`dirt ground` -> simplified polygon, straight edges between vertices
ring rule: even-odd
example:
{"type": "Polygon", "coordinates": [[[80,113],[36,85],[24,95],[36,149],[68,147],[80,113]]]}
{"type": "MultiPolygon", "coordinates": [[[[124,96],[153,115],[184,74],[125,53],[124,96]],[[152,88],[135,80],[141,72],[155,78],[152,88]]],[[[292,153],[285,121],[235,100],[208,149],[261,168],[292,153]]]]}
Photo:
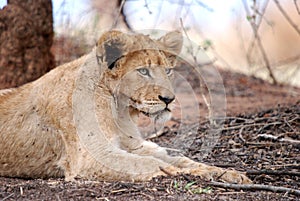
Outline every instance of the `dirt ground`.
{"type": "MultiPolygon", "coordinates": [[[[300,89],[288,86],[275,86],[259,79],[235,73],[220,70],[223,79],[226,93],[226,115],[221,122],[223,127],[215,129],[219,131],[217,139],[212,150],[206,152],[200,148],[205,142],[207,136],[213,129],[207,118],[208,111],[203,99],[199,98],[199,107],[202,114],[182,124],[179,113],[176,114],[164,129],[161,135],[152,139],[161,145],[182,150],[185,155],[202,162],[226,168],[234,168],[241,171],[245,171],[255,184],[263,184],[272,187],[283,187],[298,190],[300,189],[300,89]]],[[[137,183],[121,182],[100,182],[81,180],[73,182],[67,182],[62,179],[36,180],[27,180],[12,178],[0,178],[0,200],[127,200],[264,200],[300,200],[300,195],[296,195],[291,192],[276,192],[255,189],[241,190],[215,186],[215,182],[205,181],[200,178],[186,175],[168,176],[156,178],[148,182],[137,183]]],[[[192,114],[194,108],[190,108],[190,113],[192,114]]],[[[209,94],[204,88],[204,94],[209,94]]],[[[182,97],[186,95],[181,91],[182,97]]],[[[180,108],[184,110],[189,108],[180,108]]]]}

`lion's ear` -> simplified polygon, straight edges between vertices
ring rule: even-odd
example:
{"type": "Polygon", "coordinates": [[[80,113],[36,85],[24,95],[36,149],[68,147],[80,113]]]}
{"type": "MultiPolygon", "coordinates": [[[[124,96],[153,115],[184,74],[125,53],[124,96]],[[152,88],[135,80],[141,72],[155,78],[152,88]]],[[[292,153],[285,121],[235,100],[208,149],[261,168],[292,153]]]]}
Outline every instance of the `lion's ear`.
{"type": "Polygon", "coordinates": [[[127,35],[121,32],[117,31],[108,31],[101,36],[97,43],[96,52],[98,63],[101,62],[106,62],[109,69],[112,69],[115,65],[118,60],[119,59],[125,54],[126,44],[128,39],[127,35]]]}
{"type": "Polygon", "coordinates": [[[165,35],[158,40],[166,49],[169,52],[175,55],[178,55],[181,51],[183,43],[183,37],[181,32],[179,31],[173,31],[171,32],[170,32],[165,35]]]}

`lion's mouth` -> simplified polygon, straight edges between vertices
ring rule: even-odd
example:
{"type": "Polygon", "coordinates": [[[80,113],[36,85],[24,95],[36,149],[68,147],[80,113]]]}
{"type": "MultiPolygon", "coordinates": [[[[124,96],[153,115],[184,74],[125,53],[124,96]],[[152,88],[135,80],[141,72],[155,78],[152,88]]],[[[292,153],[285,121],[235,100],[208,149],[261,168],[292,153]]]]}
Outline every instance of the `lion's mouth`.
{"type": "MultiPolygon", "coordinates": [[[[139,101],[135,101],[135,100],[131,98],[130,105],[130,106],[134,108],[143,114],[148,117],[154,117],[163,115],[165,113],[169,113],[171,112],[170,107],[169,109],[166,105],[165,108],[155,111],[150,111],[152,110],[146,107],[141,105],[143,104],[139,103],[137,102],[139,101]],[[146,110],[148,111],[145,111],[146,110]]],[[[153,107],[155,107],[155,104],[150,105],[153,107]]],[[[158,104],[156,105],[160,105],[162,104],[158,104]]]]}
{"type": "Polygon", "coordinates": [[[141,110],[138,110],[146,116],[151,117],[160,116],[162,114],[167,112],[168,113],[172,111],[170,109],[166,107],[165,109],[151,113],[150,112],[146,112],[141,110]]]}

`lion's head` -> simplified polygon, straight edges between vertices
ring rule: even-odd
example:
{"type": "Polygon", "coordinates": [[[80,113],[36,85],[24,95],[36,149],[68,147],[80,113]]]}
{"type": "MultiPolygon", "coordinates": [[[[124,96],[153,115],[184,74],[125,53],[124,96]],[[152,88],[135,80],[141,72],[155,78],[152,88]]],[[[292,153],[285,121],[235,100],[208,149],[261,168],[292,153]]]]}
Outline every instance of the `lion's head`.
{"type": "Polygon", "coordinates": [[[130,35],[117,31],[111,31],[104,34],[98,41],[96,51],[98,62],[105,63],[106,68],[103,73],[102,79],[104,84],[109,90],[112,95],[118,97],[118,102],[121,96],[123,101],[125,101],[133,113],[140,112],[150,117],[161,117],[165,118],[170,115],[170,104],[175,98],[171,82],[174,75],[173,69],[176,63],[176,57],[181,51],[183,41],[182,34],[177,31],[171,32],[157,40],[152,39],[148,36],[140,34],[138,35],[130,35]]]}

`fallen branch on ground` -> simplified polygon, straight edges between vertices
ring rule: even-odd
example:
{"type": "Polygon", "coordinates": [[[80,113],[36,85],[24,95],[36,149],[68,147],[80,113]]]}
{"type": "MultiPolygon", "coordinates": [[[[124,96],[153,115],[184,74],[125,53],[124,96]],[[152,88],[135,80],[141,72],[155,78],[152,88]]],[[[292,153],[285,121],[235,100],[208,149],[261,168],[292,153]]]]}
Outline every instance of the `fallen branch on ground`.
{"type": "Polygon", "coordinates": [[[254,123],[242,125],[233,126],[222,128],[220,129],[223,131],[228,130],[232,130],[248,127],[260,126],[264,126],[277,125],[282,124],[282,122],[280,122],[276,121],[278,122],[266,123],[268,124],[264,123],[254,123]]]}
{"type": "Polygon", "coordinates": [[[270,175],[283,175],[296,176],[300,176],[300,172],[289,171],[283,170],[271,170],[266,169],[262,170],[248,170],[246,171],[247,175],[263,175],[261,174],[270,175]]]}
{"type": "Polygon", "coordinates": [[[300,195],[300,190],[298,190],[290,188],[273,186],[269,185],[251,184],[233,184],[217,182],[211,181],[213,182],[209,182],[208,184],[216,187],[227,188],[238,190],[262,190],[275,192],[280,193],[287,193],[295,195],[300,195]]]}
{"type": "Polygon", "coordinates": [[[256,138],[267,140],[271,140],[277,142],[287,143],[294,144],[300,144],[300,141],[298,140],[289,139],[285,138],[281,138],[280,136],[276,136],[268,134],[260,134],[256,136],[258,137],[256,138]]]}

